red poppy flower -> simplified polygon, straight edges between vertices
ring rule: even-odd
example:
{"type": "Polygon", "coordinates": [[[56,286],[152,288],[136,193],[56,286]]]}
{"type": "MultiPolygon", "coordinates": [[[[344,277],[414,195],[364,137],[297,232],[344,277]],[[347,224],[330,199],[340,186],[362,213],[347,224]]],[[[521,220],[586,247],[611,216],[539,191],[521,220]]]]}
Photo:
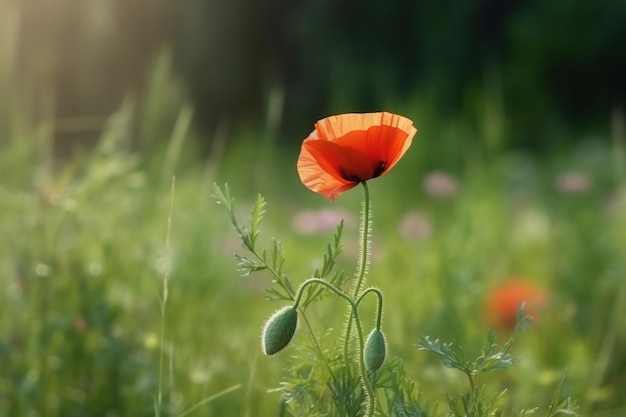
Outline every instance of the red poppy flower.
{"type": "Polygon", "coordinates": [[[493,327],[502,330],[511,330],[515,328],[518,308],[522,302],[525,304],[525,314],[536,319],[541,311],[545,308],[548,301],[548,296],[546,292],[526,280],[513,278],[502,282],[492,289],[487,298],[487,308],[488,320],[493,327]]]}
{"type": "Polygon", "coordinates": [[[313,191],[335,201],[337,196],[362,182],[383,175],[393,167],[408,149],[417,130],[410,119],[386,112],[379,113],[345,114],[325,118],[315,123],[315,129],[303,142],[297,165],[299,176],[304,185],[313,191]]]}

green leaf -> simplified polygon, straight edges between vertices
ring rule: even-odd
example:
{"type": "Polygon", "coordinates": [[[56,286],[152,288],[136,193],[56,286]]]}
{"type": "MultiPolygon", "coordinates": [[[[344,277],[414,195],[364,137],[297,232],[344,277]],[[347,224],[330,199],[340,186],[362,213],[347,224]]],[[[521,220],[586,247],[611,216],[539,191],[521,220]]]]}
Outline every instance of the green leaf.
{"type": "Polygon", "coordinates": [[[512,343],[512,340],[506,343],[501,350],[495,353],[491,353],[497,348],[496,337],[494,331],[489,331],[482,348],[481,355],[477,358],[473,367],[475,373],[479,373],[486,372],[503,370],[514,364],[518,358],[512,356],[507,353],[512,343]]]}
{"type": "Polygon", "coordinates": [[[257,194],[257,197],[251,213],[251,219],[250,238],[251,246],[254,247],[257,238],[259,234],[259,229],[260,225],[265,213],[266,202],[264,198],[261,194],[257,194]]]}
{"type": "Polygon", "coordinates": [[[547,412],[546,417],[553,417],[559,415],[579,416],[578,409],[579,409],[578,405],[576,401],[568,398],[562,401],[561,400],[562,391],[565,377],[563,376],[557,386],[547,412]]]}
{"type": "Polygon", "coordinates": [[[419,344],[417,345],[418,349],[434,353],[442,357],[444,366],[450,368],[457,369],[467,374],[471,374],[472,370],[468,363],[465,361],[463,352],[461,348],[457,351],[453,350],[452,343],[446,343],[442,342],[438,339],[433,340],[428,336],[421,336],[419,344]]]}
{"type": "Polygon", "coordinates": [[[254,272],[255,272],[267,269],[265,265],[256,262],[250,259],[240,255],[236,254],[235,253],[235,257],[238,261],[238,269],[243,276],[247,276],[254,272]]]}

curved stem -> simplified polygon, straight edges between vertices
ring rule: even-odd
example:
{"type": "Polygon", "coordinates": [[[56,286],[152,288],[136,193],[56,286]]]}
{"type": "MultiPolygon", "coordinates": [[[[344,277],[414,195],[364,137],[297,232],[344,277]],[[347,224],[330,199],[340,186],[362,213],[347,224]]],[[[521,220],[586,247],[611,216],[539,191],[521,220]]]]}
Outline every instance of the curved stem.
{"type": "Polygon", "coordinates": [[[368,293],[375,293],[377,297],[378,301],[377,310],[376,325],[376,329],[380,330],[381,326],[382,319],[383,303],[383,296],[382,292],[378,289],[373,287],[371,287],[364,290],[355,303],[357,307],[368,293]]]}
{"type": "MultiPolygon", "coordinates": [[[[351,319],[353,316],[356,326],[359,348],[359,369],[361,378],[367,394],[368,402],[368,410],[367,415],[372,417],[376,406],[376,398],[373,386],[367,374],[364,358],[364,340],[362,327],[359,315],[357,309],[357,303],[347,294],[336,287],[332,284],[322,279],[316,278],[310,278],[301,284],[297,291],[293,307],[297,309],[306,288],[311,285],[316,284],[322,285],[338,296],[344,299],[350,304],[351,310],[351,319]]],[[[364,295],[370,292],[374,292],[379,295],[379,306],[382,306],[382,293],[376,289],[372,288],[365,291],[364,295]]],[[[361,296],[359,302],[364,298],[361,296]]]]}
{"type": "Polygon", "coordinates": [[[370,379],[367,373],[364,357],[364,340],[362,327],[356,306],[356,303],[352,303],[352,315],[355,321],[358,338],[359,348],[359,368],[361,379],[366,391],[368,400],[367,416],[373,416],[376,408],[376,395],[370,379]]]}
{"type": "Polygon", "coordinates": [[[359,259],[357,270],[357,277],[351,294],[346,293],[327,281],[319,278],[311,278],[303,282],[297,290],[293,307],[297,309],[307,286],[315,284],[322,285],[349,303],[350,307],[344,343],[344,358],[348,367],[348,351],[352,329],[352,321],[354,320],[359,351],[358,356],[358,364],[360,376],[368,399],[367,416],[373,416],[376,408],[376,398],[375,391],[366,369],[364,355],[364,344],[363,327],[357,309],[358,305],[368,293],[373,292],[378,296],[377,328],[380,328],[382,313],[383,298],[381,292],[374,288],[367,288],[361,295],[361,290],[370,260],[369,240],[370,232],[370,203],[369,190],[366,182],[362,182],[365,194],[365,199],[362,213],[361,236],[359,259]]]}
{"type": "Polygon", "coordinates": [[[350,296],[327,281],[323,279],[317,278],[310,278],[303,282],[298,289],[294,302],[293,308],[298,308],[300,302],[303,294],[306,287],[312,284],[319,284],[327,288],[340,297],[345,299],[352,307],[354,310],[356,307],[356,305],[350,296]]]}
{"type": "Polygon", "coordinates": [[[311,336],[312,336],[315,346],[321,358],[328,368],[331,375],[333,374],[332,369],[324,357],[318,341],[302,309],[299,305],[300,302],[304,293],[305,288],[310,285],[316,283],[326,287],[337,295],[349,302],[352,306],[353,302],[347,294],[325,280],[318,278],[310,278],[302,283],[297,290],[294,300],[293,308],[296,308],[301,311],[307,327],[311,336]]]}
{"type": "MultiPolygon", "coordinates": [[[[380,330],[381,328],[383,305],[384,298],[382,293],[378,288],[371,287],[364,290],[355,303],[357,308],[361,302],[369,293],[374,293],[377,297],[377,302],[376,329],[380,330]]],[[[361,374],[361,378],[368,378],[367,381],[372,388],[373,399],[370,403],[372,411],[369,412],[373,415],[373,411],[376,406],[376,401],[375,388],[376,384],[375,373],[373,375],[373,382],[369,380],[366,371],[365,374],[361,374]]],[[[361,358],[364,358],[364,346],[362,340],[362,333],[359,334],[361,345],[360,347],[361,351],[361,358]]],[[[355,321],[357,324],[357,329],[361,329],[362,327],[356,316],[355,321]]],[[[364,362],[362,362],[360,366],[364,366],[364,362]]]]}

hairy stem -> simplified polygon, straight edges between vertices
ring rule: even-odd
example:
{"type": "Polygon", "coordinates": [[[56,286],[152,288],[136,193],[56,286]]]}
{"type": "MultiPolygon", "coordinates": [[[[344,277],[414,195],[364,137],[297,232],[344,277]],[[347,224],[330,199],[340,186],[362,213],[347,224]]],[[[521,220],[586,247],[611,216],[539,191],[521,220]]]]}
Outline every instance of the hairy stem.
{"type": "Polygon", "coordinates": [[[332,284],[322,279],[316,278],[310,278],[302,283],[297,291],[293,307],[297,308],[307,287],[314,284],[322,285],[338,296],[344,299],[349,303],[351,311],[350,317],[354,319],[357,333],[357,338],[359,350],[359,356],[358,360],[360,376],[365,389],[368,401],[367,412],[368,417],[373,416],[376,406],[376,398],[374,388],[367,374],[364,358],[364,339],[362,325],[357,308],[359,303],[367,293],[372,292],[376,293],[379,297],[379,311],[382,307],[382,294],[379,290],[372,288],[365,291],[356,303],[350,295],[339,289],[332,284]]]}
{"type": "Polygon", "coordinates": [[[370,228],[371,224],[370,213],[370,197],[367,182],[362,182],[364,190],[364,197],[365,195],[362,217],[361,230],[360,253],[357,280],[353,289],[353,299],[358,296],[366,274],[370,259],[370,251],[369,246],[370,240],[370,228]]]}
{"type": "Polygon", "coordinates": [[[358,306],[363,299],[364,299],[367,294],[372,293],[376,294],[378,303],[377,308],[376,329],[380,330],[381,326],[383,306],[383,295],[380,290],[376,288],[372,287],[365,289],[358,299],[357,299],[355,304],[358,306]]]}
{"type": "Polygon", "coordinates": [[[355,321],[358,338],[359,352],[359,369],[362,382],[365,388],[368,400],[368,405],[366,415],[370,417],[374,415],[376,407],[376,398],[375,391],[366,369],[364,357],[364,339],[362,326],[357,309],[356,303],[352,303],[352,315],[355,321]]]}
{"type": "Polygon", "coordinates": [[[353,309],[356,308],[356,305],[352,299],[348,294],[343,291],[339,289],[329,282],[323,279],[317,278],[310,278],[303,282],[298,289],[296,295],[294,302],[293,309],[298,307],[304,293],[304,290],[310,285],[314,284],[318,284],[324,286],[338,296],[345,299],[352,307],[353,309]]]}
{"type": "MultiPolygon", "coordinates": [[[[363,284],[369,263],[370,252],[369,248],[370,226],[371,222],[369,189],[367,185],[367,182],[363,181],[364,197],[363,209],[361,215],[360,237],[359,258],[357,269],[357,278],[353,287],[352,295],[353,299],[356,299],[363,284]]],[[[352,322],[354,318],[351,310],[348,315],[348,319],[346,325],[346,331],[344,339],[344,357],[347,363],[349,355],[350,336],[352,331],[352,322]]]]}

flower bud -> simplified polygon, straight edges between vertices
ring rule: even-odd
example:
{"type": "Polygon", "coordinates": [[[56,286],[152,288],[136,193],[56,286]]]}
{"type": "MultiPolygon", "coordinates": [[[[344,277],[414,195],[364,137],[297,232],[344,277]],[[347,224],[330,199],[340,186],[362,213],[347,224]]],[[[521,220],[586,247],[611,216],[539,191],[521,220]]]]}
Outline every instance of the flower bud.
{"type": "Polygon", "coordinates": [[[367,370],[371,372],[377,371],[382,365],[386,356],[386,344],[384,335],[380,329],[374,329],[369,335],[366,342],[364,350],[364,359],[367,370]]]}
{"type": "Polygon", "coordinates": [[[297,310],[291,306],[287,306],[275,312],[267,321],[264,326],[262,336],[262,349],[265,354],[270,355],[277,353],[287,346],[290,342],[295,332],[297,326],[298,318],[297,310]]]}

